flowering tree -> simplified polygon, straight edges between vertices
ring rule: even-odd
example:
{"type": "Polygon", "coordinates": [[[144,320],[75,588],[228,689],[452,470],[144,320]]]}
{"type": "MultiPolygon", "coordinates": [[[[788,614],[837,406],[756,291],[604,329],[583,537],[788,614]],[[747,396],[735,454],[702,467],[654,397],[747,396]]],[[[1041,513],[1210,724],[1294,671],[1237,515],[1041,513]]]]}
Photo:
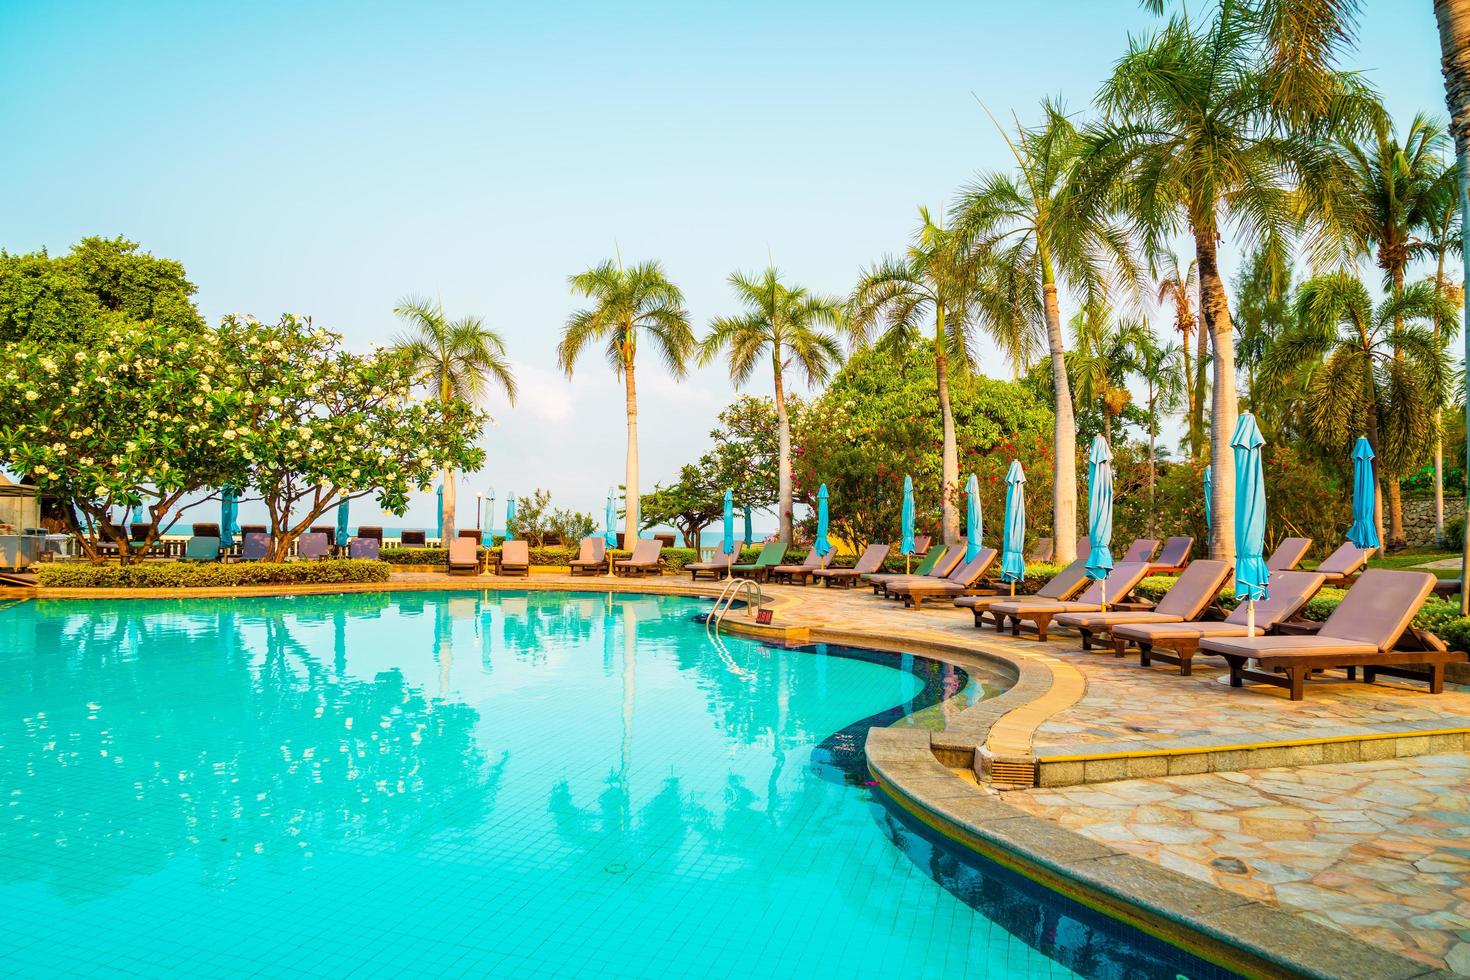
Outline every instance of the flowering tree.
{"type": "Polygon", "coordinates": [[[229,430],[244,398],[238,381],[224,368],[218,334],[193,327],[121,321],[102,348],[67,348],[45,343],[23,342],[0,346],[0,456],[40,488],[71,502],[62,515],[90,558],[100,560],[100,539],[112,540],[125,563],[142,556],[178,517],[183,503],[206,488],[227,485],[234,473],[223,434],[229,430]],[[115,508],[146,507],[151,524],[144,539],[130,543],[122,527],[109,523],[115,508]],[[89,527],[77,527],[78,511],[89,527]]]}
{"type": "Polygon", "coordinates": [[[427,490],[439,469],[477,470],[485,453],[477,445],[486,416],[463,401],[415,401],[405,394],[414,380],[412,366],[402,358],[380,349],[363,355],[343,350],[341,336],[312,325],[310,320],[287,315],[273,325],[246,318],[226,317],[217,333],[233,380],[241,390],[239,411],[221,434],[241,486],[258,490],[271,518],[271,560],[283,559],[298,536],[343,501],[373,496],[383,509],[400,515],[406,510],[411,489],[427,490]]]}

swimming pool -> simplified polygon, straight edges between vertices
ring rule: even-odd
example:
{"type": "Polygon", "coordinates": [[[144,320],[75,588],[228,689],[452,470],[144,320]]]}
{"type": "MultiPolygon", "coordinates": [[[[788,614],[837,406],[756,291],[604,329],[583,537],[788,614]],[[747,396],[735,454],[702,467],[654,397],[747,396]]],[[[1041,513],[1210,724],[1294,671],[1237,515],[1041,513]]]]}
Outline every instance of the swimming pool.
{"type": "Polygon", "coordinates": [[[706,604],[685,598],[597,594],[435,592],[217,600],[24,602],[0,611],[0,969],[31,976],[65,972],[213,976],[494,974],[500,976],[1073,976],[1206,976],[1199,964],[934,840],[876,798],[861,777],[862,720],[923,711],[948,692],[971,699],[990,695],[996,682],[927,661],[828,648],[784,649],[732,637],[713,645],[694,617],[706,604]]]}

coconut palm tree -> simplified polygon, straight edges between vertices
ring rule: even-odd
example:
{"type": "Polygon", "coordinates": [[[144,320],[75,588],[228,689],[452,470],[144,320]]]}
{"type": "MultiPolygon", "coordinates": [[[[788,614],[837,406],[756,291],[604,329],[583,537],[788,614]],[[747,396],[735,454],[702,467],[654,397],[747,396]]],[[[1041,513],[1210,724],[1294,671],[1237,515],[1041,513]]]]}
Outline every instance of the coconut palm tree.
{"type": "Polygon", "coordinates": [[[1199,458],[1203,450],[1204,434],[1204,400],[1207,386],[1208,335],[1198,328],[1197,312],[1199,291],[1196,260],[1181,264],[1178,256],[1171,252],[1165,258],[1162,276],[1158,279],[1157,298],[1160,303],[1168,303],[1174,308],[1174,326],[1181,336],[1180,351],[1176,356],[1182,360],[1187,429],[1186,437],[1191,457],[1199,458]],[[1191,336],[1197,332],[1197,356],[1190,344],[1191,336]]]}
{"type": "Polygon", "coordinates": [[[1049,101],[1042,104],[1042,122],[1032,129],[1018,126],[1015,139],[998,126],[1016,161],[1015,173],[983,172],[960,192],[957,227],[968,248],[985,255],[990,285],[982,294],[987,321],[1013,333],[1039,319],[1045,335],[1055,397],[1053,523],[1057,561],[1072,561],[1077,520],[1076,427],[1058,288],[1065,286],[1088,302],[1097,302],[1115,290],[1137,284],[1138,270],[1125,230],[1106,217],[1102,208],[1069,194],[1069,182],[1083,142],[1080,134],[1059,104],[1049,101]]]}
{"type": "Polygon", "coordinates": [[[1097,302],[1084,307],[1071,319],[1072,351],[1067,354],[1078,404],[1095,404],[1102,411],[1105,439],[1111,444],[1113,419],[1121,415],[1132,397],[1125,384],[1126,376],[1134,367],[1134,348],[1144,328],[1138,323],[1110,320],[1108,309],[1097,302]]]}
{"type": "Polygon", "coordinates": [[[1148,529],[1151,537],[1154,533],[1156,517],[1155,496],[1157,477],[1157,439],[1160,428],[1160,415],[1177,410],[1185,388],[1184,379],[1189,370],[1188,357],[1180,357],[1185,348],[1179,344],[1160,344],[1148,324],[1140,323],[1127,336],[1131,346],[1129,369],[1145,385],[1149,435],[1147,478],[1149,497],[1149,514],[1148,529]]]}
{"type": "MultiPolygon", "coordinates": [[[[466,317],[452,321],[447,318],[440,302],[418,297],[406,297],[393,311],[409,325],[409,331],[396,339],[393,349],[408,361],[418,381],[434,399],[446,403],[457,401],[473,404],[480,403],[492,387],[499,387],[514,405],[518,389],[502,338],[477,317],[466,317]]],[[[446,543],[455,536],[456,483],[454,471],[446,467],[442,472],[444,522],[443,533],[446,543]]]]}
{"type": "Polygon", "coordinates": [[[770,266],[758,277],[735,272],[728,280],[745,312],[738,315],[717,317],[712,321],[710,332],[700,346],[701,363],[708,363],[723,351],[728,351],[729,373],[736,386],[746,384],[764,356],[771,358],[778,429],[778,497],[780,541],[792,542],[793,508],[790,423],[787,408],[785,371],[795,366],[809,385],[827,379],[833,366],[841,361],[841,347],[829,329],[843,324],[845,304],[840,299],[811,294],[804,287],[782,284],[778,270],[770,266]]]}
{"type": "Polygon", "coordinates": [[[855,345],[866,345],[880,329],[878,345],[898,349],[920,337],[924,320],[932,315],[934,363],[943,434],[942,451],[942,531],[946,544],[959,540],[959,516],[956,504],[959,494],[958,450],[949,387],[950,372],[968,372],[973,364],[973,342],[986,275],[980,255],[966,248],[963,240],[955,231],[935,222],[926,208],[919,208],[921,223],[908,250],[902,257],[887,257],[863,271],[849,301],[848,332],[855,345]]]}
{"type": "Polygon", "coordinates": [[[634,377],[639,336],[650,337],[672,375],[682,379],[697,346],[681,291],[668,279],[658,261],[647,261],[624,269],[620,256],[568,277],[572,292],[591,300],[593,305],[572,314],[567,320],[557,350],[558,363],[570,379],[578,356],[593,342],[605,343],[605,355],[614,372],[624,382],[627,435],[625,474],[625,525],[630,542],[639,530],[639,498],[636,381],[634,377]]]}
{"type": "Polygon", "coordinates": [[[1334,90],[1323,114],[1305,118],[1276,99],[1280,83],[1263,45],[1253,5],[1224,2],[1210,23],[1199,28],[1183,17],[1175,17],[1158,33],[1134,40],[1097,97],[1106,119],[1091,130],[1079,167],[1079,194],[1109,198],[1135,222],[1147,254],[1159,254],[1169,237],[1186,230],[1194,244],[1200,288],[1201,318],[1212,345],[1211,462],[1214,469],[1211,555],[1226,558],[1233,556],[1233,457],[1229,444],[1237,414],[1233,330],[1217,252],[1222,232],[1231,226],[1276,254],[1283,254],[1300,220],[1311,220],[1313,256],[1322,257],[1347,237],[1341,193],[1344,165],[1326,137],[1360,131],[1377,113],[1376,104],[1351,77],[1332,75],[1334,90]]]}
{"type": "Polygon", "coordinates": [[[1262,364],[1264,373],[1279,378],[1295,374],[1303,377],[1309,397],[1306,425],[1322,443],[1347,452],[1353,439],[1364,431],[1377,456],[1376,479],[1404,472],[1434,433],[1435,408],[1443,404],[1450,370],[1444,346],[1436,337],[1431,325],[1455,320],[1456,308],[1428,282],[1417,282],[1390,294],[1375,308],[1367,290],[1352,272],[1341,270],[1309,279],[1297,290],[1294,327],[1273,342],[1262,364]]]}

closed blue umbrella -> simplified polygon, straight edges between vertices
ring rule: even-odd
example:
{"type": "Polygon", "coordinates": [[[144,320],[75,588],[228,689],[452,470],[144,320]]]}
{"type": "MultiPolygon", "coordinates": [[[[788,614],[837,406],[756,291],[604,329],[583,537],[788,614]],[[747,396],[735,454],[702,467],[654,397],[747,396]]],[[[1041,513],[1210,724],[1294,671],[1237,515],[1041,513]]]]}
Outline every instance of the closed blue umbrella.
{"type": "Polygon", "coordinates": [[[146,518],[144,513],[144,509],[141,503],[134,506],[131,515],[130,523],[135,524],[142,524],[146,523],[146,518]]]}
{"type": "Polygon", "coordinates": [[[909,560],[916,550],[915,533],[915,508],[912,477],[905,475],[901,516],[901,552],[906,558],[906,571],[909,567],[909,560]]]}
{"type": "Polygon", "coordinates": [[[966,526],[967,544],[965,562],[972,562],[978,555],[982,546],[982,519],[978,480],[977,476],[972,473],[967,483],[967,503],[966,526]]]}
{"type": "Polygon", "coordinates": [[[1359,437],[1352,453],[1354,468],[1352,509],[1353,521],[1345,536],[1356,546],[1363,549],[1374,549],[1381,546],[1377,528],[1374,462],[1375,454],[1366,437],[1359,437]]]}
{"type": "Polygon", "coordinates": [[[753,544],[752,513],[751,507],[747,505],[743,509],[744,531],[744,544],[747,548],[753,544]]]}
{"type": "Polygon", "coordinates": [[[727,555],[733,553],[735,547],[734,530],[733,493],[732,488],[727,488],[724,494],[723,503],[723,524],[722,553],[727,555]]]}
{"type": "Polygon", "coordinates": [[[1254,602],[1268,598],[1267,589],[1269,574],[1263,557],[1266,519],[1266,500],[1261,451],[1264,441],[1253,415],[1247,413],[1240,415],[1231,443],[1234,451],[1236,475],[1235,498],[1235,595],[1248,603],[1248,635],[1254,635],[1254,602]]]}
{"type": "Polygon", "coordinates": [[[1207,531],[1212,530],[1212,494],[1213,486],[1212,467],[1208,464],[1204,470],[1203,482],[1204,488],[1204,508],[1207,531]]]}
{"type": "Polygon", "coordinates": [[[1010,584],[1013,596],[1016,583],[1024,580],[1026,569],[1024,560],[1025,514],[1024,484],[1026,480],[1020,461],[1013,461],[1006,476],[1007,489],[1001,560],[1002,560],[1001,580],[1010,584]]]}
{"type": "Polygon", "coordinates": [[[493,521],[494,507],[496,496],[494,489],[487,490],[484,515],[485,532],[489,537],[491,543],[493,546],[493,521]]]}
{"type": "Polygon", "coordinates": [[[505,540],[515,540],[513,525],[515,519],[516,509],[516,496],[512,493],[507,494],[506,517],[505,540]]]}
{"type": "Polygon", "coordinates": [[[604,537],[606,548],[614,549],[617,543],[616,528],[616,511],[615,488],[610,488],[607,495],[605,517],[605,526],[604,537]]]}
{"type": "Polygon", "coordinates": [[[345,498],[338,504],[336,515],[336,545],[340,548],[344,548],[348,545],[349,531],[349,501],[345,498]]]}
{"type": "Polygon", "coordinates": [[[1099,434],[1094,439],[1089,455],[1089,554],[1086,567],[1087,576],[1094,580],[1105,580],[1114,564],[1110,551],[1112,527],[1113,486],[1110,447],[1099,434]]]}
{"type": "Polygon", "coordinates": [[[827,487],[825,483],[820,486],[818,496],[818,513],[817,528],[814,546],[819,556],[825,557],[833,549],[828,536],[829,526],[828,500],[829,496],[827,487]]]}
{"type": "Polygon", "coordinates": [[[443,495],[443,485],[441,484],[436,488],[437,504],[437,513],[436,536],[442,543],[443,535],[444,518],[443,495]]]}
{"type": "Polygon", "coordinates": [[[232,488],[223,488],[221,497],[220,544],[222,548],[232,548],[235,540],[235,535],[239,533],[237,521],[238,503],[238,492],[232,488]]]}

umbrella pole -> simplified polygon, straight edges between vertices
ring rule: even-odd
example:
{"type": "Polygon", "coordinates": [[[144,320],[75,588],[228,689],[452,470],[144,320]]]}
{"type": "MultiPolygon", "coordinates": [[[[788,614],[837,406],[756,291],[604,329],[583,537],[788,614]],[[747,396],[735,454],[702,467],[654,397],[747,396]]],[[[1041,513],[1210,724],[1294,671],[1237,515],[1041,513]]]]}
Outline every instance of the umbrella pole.
{"type": "Polygon", "coordinates": [[[1248,637],[1254,637],[1255,631],[1254,599],[1248,600],[1248,613],[1247,617],[1248,637]]]}

